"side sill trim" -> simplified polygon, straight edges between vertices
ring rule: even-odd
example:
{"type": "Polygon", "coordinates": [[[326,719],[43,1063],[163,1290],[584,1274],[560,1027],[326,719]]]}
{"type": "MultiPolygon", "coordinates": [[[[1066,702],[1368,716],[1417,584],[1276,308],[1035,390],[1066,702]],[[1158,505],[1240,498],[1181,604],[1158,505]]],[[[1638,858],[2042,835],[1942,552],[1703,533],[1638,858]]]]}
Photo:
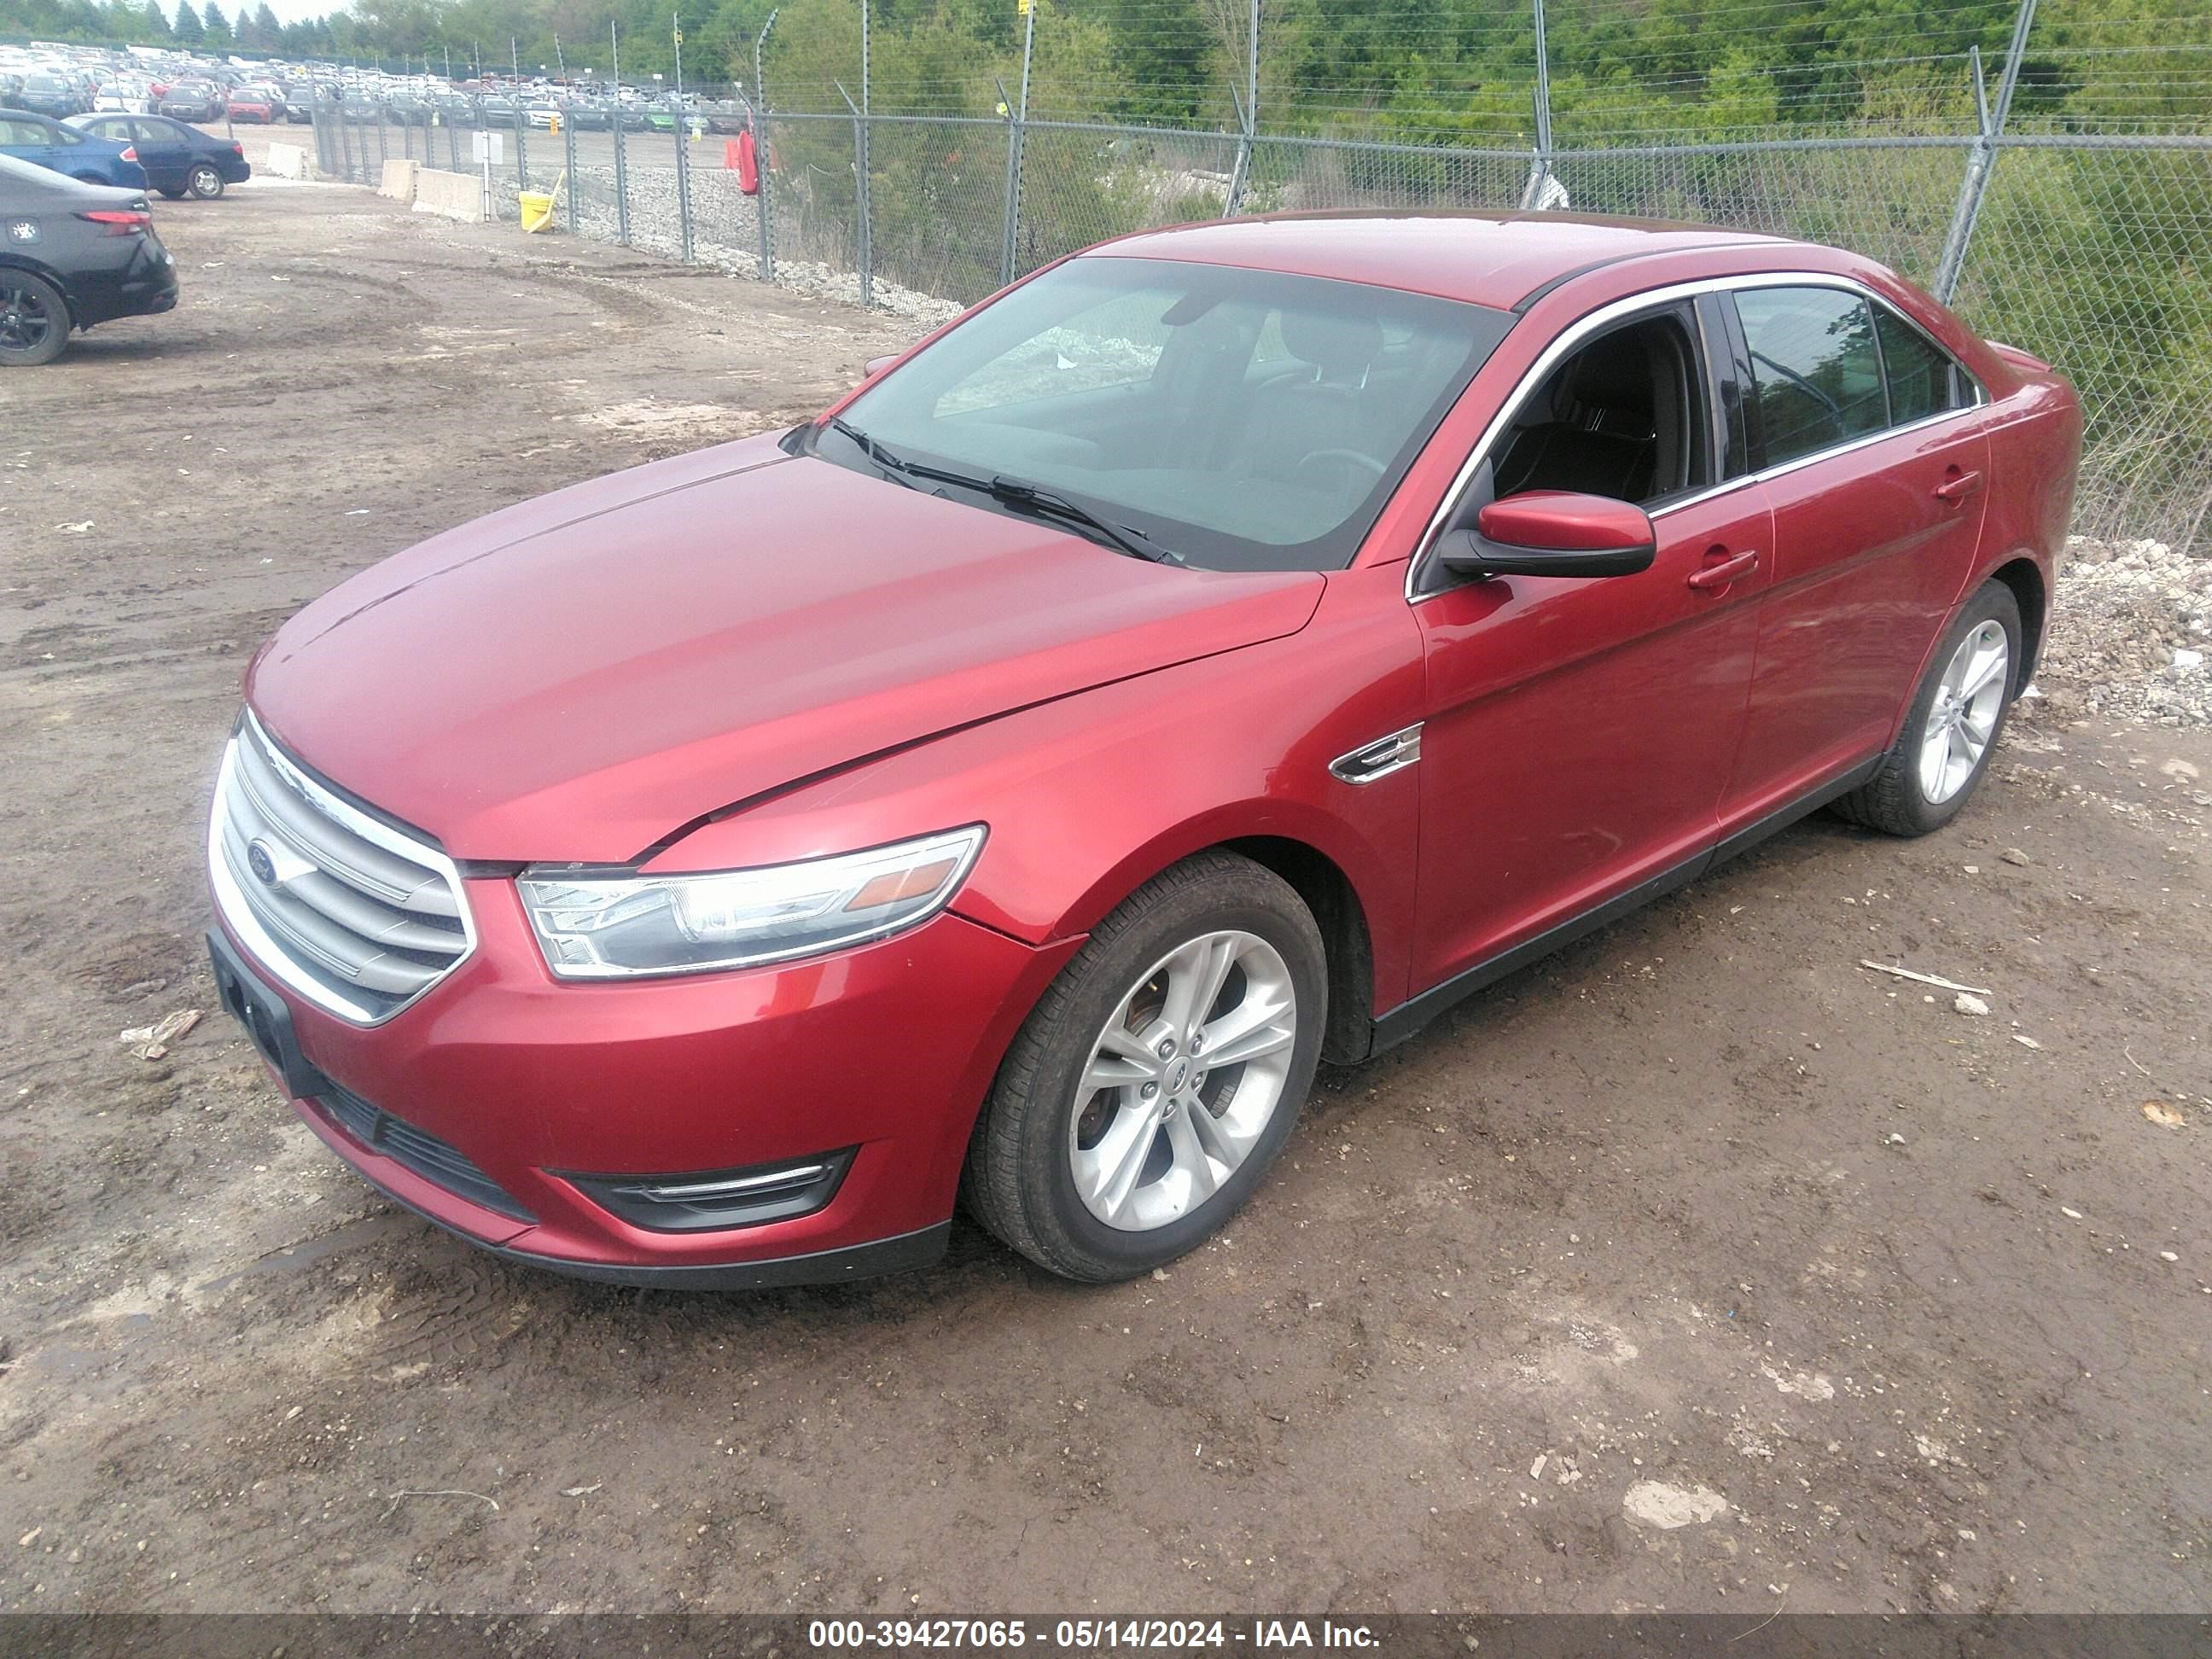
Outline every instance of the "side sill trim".
{"type": "Polygon", "coordinates": [[[1407,1039],[1455,1004],[1644,906],[1690,884],[1717,864],[1744,852],[1868,781],[1880,768],[1879,755],[1784,805],[1715,845],[1697,853],[1643,883],[1526,941],[1483,961],[1376,1018],[1369,1057],[1407,1039]]]}
{"type": "Polygon", "coordinates": [[[1717,844],[1711,861],[1716,865],[1742,854],[1798,821],[1868,783],[1879,769],[1883,757],[1878,755],[1740,830],[1717,844]]]}

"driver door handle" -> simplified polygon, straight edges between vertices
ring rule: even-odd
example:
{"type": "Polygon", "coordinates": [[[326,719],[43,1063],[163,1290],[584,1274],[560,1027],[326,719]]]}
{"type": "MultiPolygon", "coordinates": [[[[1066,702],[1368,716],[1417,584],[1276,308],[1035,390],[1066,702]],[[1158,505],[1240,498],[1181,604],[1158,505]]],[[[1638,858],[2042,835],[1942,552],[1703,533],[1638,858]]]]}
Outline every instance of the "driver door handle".
{"type": "Polygon", "coordinates": [[[1709,591],[1723,588],[1756,570],[1760,555],[1755,550],[1746,550],[1701,567],[1688,576],[1687,584],[1692,590],[1709,591]]]}

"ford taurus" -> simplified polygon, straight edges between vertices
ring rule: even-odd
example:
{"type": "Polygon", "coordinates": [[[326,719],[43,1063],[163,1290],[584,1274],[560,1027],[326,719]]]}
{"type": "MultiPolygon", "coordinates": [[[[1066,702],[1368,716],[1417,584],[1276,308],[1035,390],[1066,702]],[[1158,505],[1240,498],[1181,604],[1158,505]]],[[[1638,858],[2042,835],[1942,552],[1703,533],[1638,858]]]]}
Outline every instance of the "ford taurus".
{"type": "Polygon", "coordinates": [[[1024,1255],[1079,1280],[1130,1276],[1195,1247],[1248,1200],[1291,1134],[1320,1060],[1355,1064],[1466,995],[1823,806],[1897,836],[1936,830],[1969,800],[2039,651],[2080,447],[2077,399],[2045,363],[1978,337],[1917,289],[1854,254],[1741,232],[1567,216],[1407,215],[1253,218],[1134,235],[1058,262],[942,329],[814,422],[580,484],[446,532],[344,583],[294,617],[256,657],[216,786],[208,844],[219,987],[314,1132],[391,1197],[512,1259],[605,1280],[729,1287],[843,1279],[933,1261],[959,1201],[1024,1255]]]}

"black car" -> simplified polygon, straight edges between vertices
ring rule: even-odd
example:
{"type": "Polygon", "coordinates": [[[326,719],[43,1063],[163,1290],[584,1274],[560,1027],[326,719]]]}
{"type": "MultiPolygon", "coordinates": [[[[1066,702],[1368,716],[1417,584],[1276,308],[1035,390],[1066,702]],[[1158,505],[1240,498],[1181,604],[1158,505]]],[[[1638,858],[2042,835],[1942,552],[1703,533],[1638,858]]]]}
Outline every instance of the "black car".
{"type": "Polygon", "coordinates": [[[140,191],[89,185],[13,157],[0,156],[0,368],[42,364],[60,355],[70,332],[121,317],[167,312],[178,303],[178,285],[174,261],[155,232],[147,198],[140,191]]]}
{"type": "Polygon", "coordinates": [[[187,195],[202,199],[220,198],[228,185],[245,182],[252,173],[238,142],[214,137],[176,119],[161,116],[106,113],[74,118],[67,124],[94,136],[133,145],[149,187],[174,200],[187,195]]]}
{"type": "Polygon", "coordinates": [[[210,81],[189,80],[173,84],[157,102],[157,113],[185,122],[210,123],[222,119],[228,107],[228,92],[210,81]]]}

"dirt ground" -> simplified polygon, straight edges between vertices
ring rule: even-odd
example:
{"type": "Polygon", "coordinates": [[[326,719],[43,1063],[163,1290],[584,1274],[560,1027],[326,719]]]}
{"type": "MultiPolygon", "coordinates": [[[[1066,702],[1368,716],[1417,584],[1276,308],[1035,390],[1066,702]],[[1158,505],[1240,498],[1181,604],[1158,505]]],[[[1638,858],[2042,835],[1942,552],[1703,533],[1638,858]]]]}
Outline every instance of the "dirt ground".
{"type": "Polygon", "coordinates": [[[937,1271],[858,1286],[729,1298],[594,1288],[499,1265],[373,1196],[290,1116],[241,1035],[214,1016],[153,1062],[117,1033],[214,1000],[204,957],[203,817],[246,653],[285,614],[343,575],[441,527],[554,485],[787,421],[818,407],[911,325],[596,248],[402,213],[359,191],[249,186],[222,203],[161,208],[185,289],[173,316],[110,326],[0,392],[0,1609],[440,1610],[2212,1610],[2208,857],[2212,738],[2031,704],[1978,801],[1948,834],[1902,844],[1816,819],[1667,902],[1506,983],[1375,1065],[1327,1077],[1279,1172],[1229,1236],[1162,1275],[1103,1291],[1054,1283],[969,1229],[937,1271]],[[1859,965],[1866,957],[1989,988],[1990,1016],[1859,965]]]}

